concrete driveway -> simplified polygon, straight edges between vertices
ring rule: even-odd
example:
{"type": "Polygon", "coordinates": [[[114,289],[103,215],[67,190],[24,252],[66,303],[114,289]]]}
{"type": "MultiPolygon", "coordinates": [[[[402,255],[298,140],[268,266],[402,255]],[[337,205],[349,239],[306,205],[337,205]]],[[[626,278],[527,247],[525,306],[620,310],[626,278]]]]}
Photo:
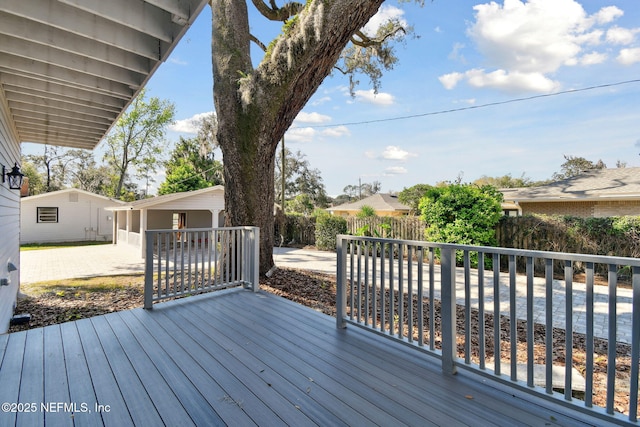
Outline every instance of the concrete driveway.
{"type": "MultiPolygon", "coordinates": [[[[20,280],[22,284],[53,280],[140,273],[144,272],[145,262],[138,250],[124,245],[105,244],[90,246],[66,247],[51,249],[25,251],[21,252],[20,280]]],[[[304,269],[334,274],[336,270],[336,253],[328,252],[290,248],[274,248],[274,261],[277,266],[304,269]]]]}

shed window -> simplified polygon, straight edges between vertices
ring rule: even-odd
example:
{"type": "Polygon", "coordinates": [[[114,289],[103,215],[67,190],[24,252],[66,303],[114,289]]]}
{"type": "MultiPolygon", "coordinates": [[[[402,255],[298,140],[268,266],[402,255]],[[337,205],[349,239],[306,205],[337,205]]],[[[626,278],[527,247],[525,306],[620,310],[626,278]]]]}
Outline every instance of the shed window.
{"type": "Polygon", "coordinates": [[[58,207],[37,207],[37,223],[58,223],[58,207]]]}

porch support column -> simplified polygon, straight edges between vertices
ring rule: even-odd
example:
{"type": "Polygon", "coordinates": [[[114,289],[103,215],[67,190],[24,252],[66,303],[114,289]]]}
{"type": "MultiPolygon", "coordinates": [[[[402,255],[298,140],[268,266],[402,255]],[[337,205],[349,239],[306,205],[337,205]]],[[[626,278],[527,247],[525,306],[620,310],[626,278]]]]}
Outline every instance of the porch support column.
{"type": "Polygon", "coordinates": [[[146,234],[148,219],[148,209],[141,209],[140,214],[140,228],[139,226],[140,234],[140,249],[141,257],[144,259],[146,255],[145,248],[146,250],[146,234]]]}

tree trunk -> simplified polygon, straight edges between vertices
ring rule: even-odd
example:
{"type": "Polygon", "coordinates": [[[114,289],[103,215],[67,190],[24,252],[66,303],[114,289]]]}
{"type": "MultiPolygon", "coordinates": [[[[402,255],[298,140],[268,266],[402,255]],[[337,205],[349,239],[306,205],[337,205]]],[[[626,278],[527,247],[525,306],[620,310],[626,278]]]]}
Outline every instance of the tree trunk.
{"type": "Polygon", "coordinates": [[[307,2],[305,7],[286,33],[278,37],[258,68],[254,69],[251,62],[247,2],[243,0],[211,0],[212,18],[212,59],[214,86],[214,101],[218,122],[218,142],[222,150],[224,167],[226,226],[260,226],[260,273],[265,274],[273,265],[273,246],[274,162],[276,147],[288,128],[327,75],[331,72],[341,53],[355,31],[363,27],[379,8],[384,0],[327,0],[307,2]]]}

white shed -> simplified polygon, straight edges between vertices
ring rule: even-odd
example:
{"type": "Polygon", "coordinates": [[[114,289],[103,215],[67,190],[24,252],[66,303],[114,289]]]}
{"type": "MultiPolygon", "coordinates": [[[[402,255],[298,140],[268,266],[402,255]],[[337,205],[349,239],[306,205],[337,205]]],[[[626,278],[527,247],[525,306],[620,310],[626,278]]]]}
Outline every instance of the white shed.
{"type": "Polygon", "coordinates": [[[20,243],[35,243],[77,241],[111,241],[113,237],[113,213],[105,208],[124,203],[123,202],[79,189],[73,188],[21,198],[21,224],[20,243]]]}
{"type": "Polygon", "coordinates": [[[170,229],[179,228],[214,228],[224,224],[224,187],[220,185],[192,191],[176,193],[140,200],[108,208],[114,212],[114,222],[113,243],[133,245],[140,248],[141,257],[144,257],[144,236],[146,230],[170,229]]]}

